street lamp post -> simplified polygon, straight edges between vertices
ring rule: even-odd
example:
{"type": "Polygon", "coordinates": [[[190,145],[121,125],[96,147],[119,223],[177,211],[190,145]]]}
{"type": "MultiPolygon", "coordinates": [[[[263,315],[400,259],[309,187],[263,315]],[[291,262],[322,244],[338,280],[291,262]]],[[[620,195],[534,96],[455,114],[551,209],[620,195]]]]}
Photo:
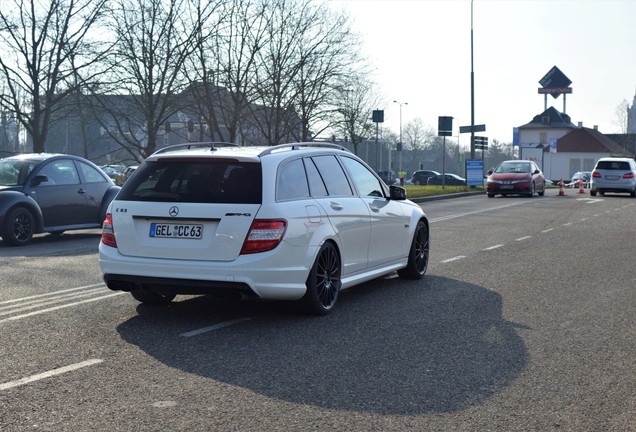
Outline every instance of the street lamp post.
{"type": "Polygon", "coordinates": [[[399,139],[400,148],[399,157],[399,172],[403,171],[402,170],[402,153],[403,149],[402,130],[402,106],[404,105],[408,105],[408,102],[400,102],[396,100],[392,101],[398,104],[400,109],[400,114],[399,139]]]}

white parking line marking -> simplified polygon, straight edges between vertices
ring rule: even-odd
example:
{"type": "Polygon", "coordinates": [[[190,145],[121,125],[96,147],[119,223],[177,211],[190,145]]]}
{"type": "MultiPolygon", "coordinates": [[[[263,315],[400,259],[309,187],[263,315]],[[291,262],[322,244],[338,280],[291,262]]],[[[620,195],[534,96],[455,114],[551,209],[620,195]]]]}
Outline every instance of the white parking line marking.
{"type": "Polygon", "coordinates": [[[40,314],[57,310],[77,305],[91,302],[100,300],[119,295],[126,294],[126,292],[115,292],[115,293],[99,297],[89,299],[67,304],[62,305],[50,308],[32,312],[20,315],[13,316],[8,318],[1,319],[0,323],[17,320],[40,314]]]}
{"type": "Polygon", "coordinates": [[[546,233],[550,232],[554,230],[554,228],[547,228],[549,229],[542,230],[541,233],[546,233]]]}
{"type": "Polygon", "coordinates": [[[503,244],[496,244],[498,245],[494,245],[484,249],[482,250],[486,251],[493,250],[499,248],[503,246],[503,244]]]}
{"type": "Polygon", "coordinates": [[[105,286],[104,282],[103,283],[95,284],[84,286],[51,292],[43,294],[35,295],[18,299],[14,299],[1,302],[0,301],[0,305],[5,304],[13,303],[37,298],[52,296],[56,296],[60,293],[64,293],[72,291],[82,290],[96,287],[105,286]]]}
{"type": "Polygon", "coordinates": [[[104,287],[99,287],[97,288],[93,288],[84,292],[76,293],[63,294],[53,298],[43,299],[39,299],[19,304],[0,306],[0,316],[23,311],[61,302],[67,301],[70,299],[76,299],[91,296],[99,293],[103,294],[113,292],[104,287]]]}
{"type": "Polygon", "coordinates": [[[446,263],[458,260],[465,258],[467,257],[465,256],[460,255],[455,257],[441,261],[441,263],[446,263]]]}
{"type": "Polygon", "coordinates": [[[247,321],[253,319],[249,317],[225,322],[224,322],[210,326],[195,330],[183,333],[179,336],[186,337],[190,337],[222,328],[236,324],[247,321]]]}
{"type": "Polygon", "coordinates": [[[525,236],[515,239],[515,241],[521,241],[526,240],[532,238],[532,236],[525,236]]]}
{"type": "Polygon", "coordinates": [[[45,372],[2,384],[0,384],[0,391],[23,385],[29,383],[65,373],[85,367],[101,363],[104,361],[100,359],[91,359],[82,362],[63,367],[62,367],[45,372]]]}
{"type": "Polygon", "coordinates": [[[569,226],[573,224],[572,222],[566,222],[568,223],[564,223],[563,226],[569,226]]]}

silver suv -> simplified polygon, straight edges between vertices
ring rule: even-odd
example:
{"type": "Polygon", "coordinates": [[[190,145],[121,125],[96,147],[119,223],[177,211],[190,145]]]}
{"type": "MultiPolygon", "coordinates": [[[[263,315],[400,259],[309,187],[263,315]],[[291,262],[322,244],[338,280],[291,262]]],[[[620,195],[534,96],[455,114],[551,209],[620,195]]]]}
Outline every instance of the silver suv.
{"type": "Polygon", "coordinates": [[[404,188],[386,185],[363,161],[340,145],[317,143],[298,143],[267,147],[242,147],[209,143],[165,148],[148,157],[125,184],[109,208],[99,248],[99,261],[104,280],[110,289],[127,291],[142,303],[168,303],[179,294],[231,294],[245,298],[296,300],[309,313],[326,314],[334,307],[340,290],[395,272],[405,279],[421,279],[427,270],[429,257],[429,222],[421,207],[407,199],[404,188]]]}
{"type": "Polygon", "coordinates": [[[595,197],[597,193],[603,195],[607,192],[622,193],[629,193],[632,197],[636,197],[636,162],[631,158],[605,157],[598,160],[592,172],[590,187],[590,195],[595,197]]]}

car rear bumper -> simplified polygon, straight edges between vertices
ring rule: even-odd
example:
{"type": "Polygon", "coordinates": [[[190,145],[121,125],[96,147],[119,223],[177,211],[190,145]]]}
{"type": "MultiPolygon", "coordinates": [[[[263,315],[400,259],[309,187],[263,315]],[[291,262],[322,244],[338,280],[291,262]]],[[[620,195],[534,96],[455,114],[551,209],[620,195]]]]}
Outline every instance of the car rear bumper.
{"type": "Polygon", "coordinates": [[[621,193],[633,193],[636,189],[636,181],[624,181],[618,182],[602,180],[594,180],[590,183],[590,187],[592,191],[602,193],[606,192],[621,193]]]}
{"type": "Polygon", "coordinates": [[[186,294],[190,295],[209,294],[225,294],[232,293],[245,297],[256,297],[275,300],[298,300],[305,294],[306,288],[305,282],[310,269],[303,266],[290,264],[301,260],[294,248],[290,248],[289,254],[261,254],[243,255],[233,261],[229,262],[132,257],[123,255],[116,249],[100,243],[99,250],[99,263],[105,283],[112,290],[130,291],[137,289],[146,289],[167,294],[186,294]],[[289,256],[295,253],[297,259],[293,260],[289,256]]]}

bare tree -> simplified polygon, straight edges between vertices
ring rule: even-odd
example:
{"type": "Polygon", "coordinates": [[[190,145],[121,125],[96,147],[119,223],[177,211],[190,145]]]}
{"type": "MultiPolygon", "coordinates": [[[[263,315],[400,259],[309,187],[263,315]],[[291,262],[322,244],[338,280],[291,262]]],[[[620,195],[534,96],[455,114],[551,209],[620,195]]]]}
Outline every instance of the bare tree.
{"type": "Polygon", "coordinates": [[[166,133],[166,121],[183,107],[181,93],[188,84],[184,71],[185,62],[197,49],[202,42],[202,28],[219,3],[200,0],[118,0],[112,17],[111,28],[116,37],[116,44],[110,60],[110,69],[112,78],[110,91],[115,93],[97,98],[104,129],[137,159],[155,151],[160,131],[166,133]]]}
{"type": "Polygon", "coordinates": [[[51,122],[69,94],[79,89],[76,76],[99,60],[104,51],[95,53],[89,37],[89,30],[95,28],[105,9],[106,0],[52,0],[43,2],[35,0],[4,1],[0,11],[0,39],[3,49],[0,59],[0,75],[6,86],[6,92],[0,93],[0,106],[13,113],[32,139],[34,152],[43,152],[51,122]]]}
{"type": "Polygon", "coordinates": [[[628,132],[629,118],[629,103],[626,99],[622,99],[624,100],[615,108],[616,120],[618,124],[620,129],[620,133],[625,134],[628,132]]]}
{"type": "Polygon", "coordinates": [[[375,136],[375,125],[372,121],[372,112],[380,103],[372,88],[372,83],[358,76],[354,76],[349,80],[344,82],[344,86],[340,90],[341,98],[338,102],[339,106],[337,110],[339,117],[338,125],[337,129],[344,134],[347,140],[351,140],[353,147],[354,153],[358,154],[358,147],[361,142],[370,137],[375,136]]]}
{"type": "Polygon", "coordinates": [[[187,72],[191,83],[191,97],[202,122],[213,140],[236,142],[240,141],[240,129],[252,97],[252,87],[254,81],[256,54],[263,42],[266,22],[263,5],[252,0],[232,0],[223,3],[223,7],[217,15],[217,20],[210,22],[201,35],[202,40],[207,34],[204,43],[198,44],[198,49],[187,72]]]}
{"type": "Polygon", "coordinates": [[[293,41],[298,46],[298,68],[293,80],[296,90],[295,109],[300,118],[301,140],[308,141],[320,134],[330,127],[330,121],[333,117],[333,104],[342,93],[342,83],[354,77],[362,76],[365,62],[358,56],[360,43],[358,36],[351,31],[348,15],[331,11],[325,3],[314,7],[309,3],[302,15],[302,37],[293,41]]]}
{"type": "Polygon", "coordinates": [[[416,118],[406,124],[403,130],[405,148],[411,151],[411,154],[414,161],[419,161],[426,149],[432,145],[435,139],[436,134],[432,127],[425,127],[423,120],[420,118],[416,118]]]}

